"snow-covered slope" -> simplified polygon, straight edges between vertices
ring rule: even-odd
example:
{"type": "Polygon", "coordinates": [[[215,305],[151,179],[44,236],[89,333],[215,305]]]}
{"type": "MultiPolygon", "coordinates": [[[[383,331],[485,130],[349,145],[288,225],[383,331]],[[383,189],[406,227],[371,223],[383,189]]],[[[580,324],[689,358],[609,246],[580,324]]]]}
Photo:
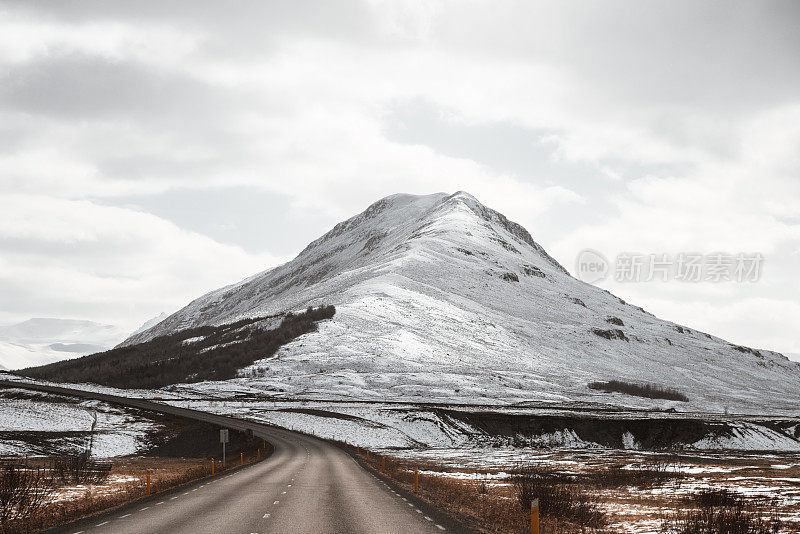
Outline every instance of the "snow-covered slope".
{"type": "Polygon", "coordinates": [[[144,322],[141,326],[131,333],[129,337],[133,337],[140,333],[150,329],[157,325],[169,315],[163,312],[158,315],[144,322]]]}
{"type": "Polygon", "coordinates": [[[326,303],[337,306],[335,319],[321,323],[319,332],[307,335],[284,347],[275,358],[255,364],[257,378],[241,379],[241,386],[308,396],[349,396],[374,399],[443,400],[474,402],[528,402],[609,401],[641,406],[664,405],[708,411],[736,410],[777,412],[794,409],[800,399],[800,365],[777,353],[735,346],[721,339],[659,319],[605,291],[572,278],[523,228],[464,192],[422,196],[396,195],[380,200],[360,214],[335,226],[289,263],[205,295],[149,329],[130,338],[124,343],[133,343],[184,328],[270,314],[326,303]],[[588,390],[587,382],[610,379],[653,382],[684,391],[691,399],[689,404],[647,400],[588,390]]]}
{"type": "Polygon", "coordinates": [[[56,361],[67,359],[107,349],[113,346],[125,336],[124,332],[113,326],[84,320],[71,320],[51,318],[34,318],[14,325],[0,326],[0,365],[13,369],[42,365],[56,361]]]}

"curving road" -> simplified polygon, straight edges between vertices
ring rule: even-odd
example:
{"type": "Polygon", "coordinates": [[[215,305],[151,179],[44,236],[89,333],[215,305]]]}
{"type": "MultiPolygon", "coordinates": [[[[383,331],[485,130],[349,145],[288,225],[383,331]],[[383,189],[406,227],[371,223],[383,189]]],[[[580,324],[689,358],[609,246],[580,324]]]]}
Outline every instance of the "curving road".
{"type": "Polygon", "coordinates": [[[53,531],[60,533],[112,533],[117,534],[166,533],[241,533],[388,534],[437,533],[458,531],[459,527],[438,516],[411,496],[389,485],[364,469],[344,451],[322,440],[266,425],[148,401],[57,387],[0,381],[0,387],[24,388],[95,399],[196,419],[239,430],[252,430],[256,437],[267,439],[275,448],[270,457],[250,467],[198,482],[53,531]]]}

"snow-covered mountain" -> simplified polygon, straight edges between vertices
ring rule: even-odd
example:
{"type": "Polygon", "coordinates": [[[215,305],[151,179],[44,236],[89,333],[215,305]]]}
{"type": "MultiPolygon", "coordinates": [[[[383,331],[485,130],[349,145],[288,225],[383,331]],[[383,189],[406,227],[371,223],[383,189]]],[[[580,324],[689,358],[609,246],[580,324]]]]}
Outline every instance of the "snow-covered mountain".
{"type": "Polygon", "coordinates": [[[777,413],[795,408],[800,400],[800,365],[777,353],[738,346],[702,332],[659,319],[601,289],[575,279],[537,244],[526,230],[464,192],[423,196],[394,195],[374,203],[364,212],[341,223],[312,243],[289,263],[205,295],[151,328],[126,340],[127,345],[189,327],[230,322],[240,318],[279,313],[320,304],[334,304],[338,310],[334,319],[321,323],[318,333],[308,334],[284,347],[274,358],[256,363],[250,371],[256,378],[241,378],[237,386],[311,397],[339,396],[366,399],[442,400],[472,402],[612,402],[643,406],[674,406],[705,411],[740,410],[777,413]],[[689,403],[654,401],[588,390],[588,382],[611,379],[650,382],[681,390],[692,399],[689,403]]]}
{"type": "Polygon", "coordinates": [[[116,327],[85,320],[74,320],[50,318],[33,318],[17,324],[6,326],[0,326],[0,365],[13,369],[41,365],[108,349],[124,338],[125,333],[116,327]]]}
{"type": "Polygon", "coordinates": [[[131,333],[129,337],[133,337],[140,333],[150,329],[157,325],[169,315],[163,312],[158,315],[144,322],[141,326],[131,333]]]}

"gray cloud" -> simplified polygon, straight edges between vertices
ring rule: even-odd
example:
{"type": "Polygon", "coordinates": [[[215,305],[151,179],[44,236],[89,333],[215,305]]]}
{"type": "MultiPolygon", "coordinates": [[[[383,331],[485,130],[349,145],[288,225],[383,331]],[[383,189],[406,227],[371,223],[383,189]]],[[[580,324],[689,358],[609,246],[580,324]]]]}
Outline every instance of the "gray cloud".
{"type": "Polygon", "coordinates": [[[114,197],[97,201],[151,213],[170,221],[183,228],[206,235],[220,242],[235,244],[252,253],[266,252],[279,256],[294,256],[308,243],[329,229],[338,221],[328,216],[301,211],[293,208],[291,199],[285,195],[269,193],[257,188],[246,187],[195,189],[172,189],[157,195],[114,197]]]}
{"type": "Polygon", "coordinates": [[[630,300],[744,343],[800,352],[787,325],[800,319],[790,301],[800,299],[795,273],[800,268],[797,177],[800,115],[800,5],[792,1],[670,1],[402,3],[342,2],[143,2],[10,0],[0,8],[0,202],[6,201],[0,214],[0,320],[52,315],[75,316],[133,326],[206,290],[267,267],[298,250],[337,221],[385,194],[465,189],[524,225],[567,266],[582,247],[660,252],[665,248],[757,247],[769,253],[764,283],[733,288],[649,286],[613,288],[630,300]],[[749,302],[763,314],[779,317],[773,328],[746,325],[749,302]]]}
{"type": "Polygon", "coordinates": [[[6,69],[0,80],[0,100],[5,108],[64,119],[123,119],[132,117],[154,121],[176,120],[184,118],[196,121],[198,116],[215,115],[220,112],[221,95],[206,84],[150,66],[130,61],[115,61],[94,56],[70,54],[61,56],[49,56],[6,69]]]}
{"type": "Polygon", "coordinates": [[[800,34],[796,30],[800,15],[800,5],[790,0],[759,2],[719,0],[699,3],[691,0],[630,2],[614,0],[588,3],[577,1],[560,2],[557,7],[545,2],[502,2],[483,6],[483,18],[468,10],[460,10],[440,20],[443,41],[456,48],[548,61],[572,70],[591,85],[592,90],[612,99],[634,100],[649,106],[664,104],[709,106],[724,115],[762,106],[766,102],[794,101],[800,76],[800,66],[795,59],[800,46],[800,34]]]}

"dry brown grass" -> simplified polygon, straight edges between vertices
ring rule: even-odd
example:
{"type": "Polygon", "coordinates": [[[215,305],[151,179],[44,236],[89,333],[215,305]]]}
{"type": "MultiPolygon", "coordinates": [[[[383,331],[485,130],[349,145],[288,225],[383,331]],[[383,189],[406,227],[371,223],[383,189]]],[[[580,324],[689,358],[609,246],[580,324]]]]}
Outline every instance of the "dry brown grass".
{"type": "MultiPolygon", "coordinates": [[[[607,519],[605,529],[593,529],[570,511],[561,518],[542,507],[542,532],[570,534],[598,532],[620,532],[633,526],[643,532],[700,532],[684,526],[697,524],[698,507],[692,499],[705,488],[741,492],[762,492],[769,488],[777,488],[779,499],[760,511],[769,529],[780,520],[780,532],[800,533],[800,504],[792,497],[800,483],[793,482],[800,477],[800,459],[797,455],[723,454],[642,454],[624,451],[605,451],[597,452],[562,451],[545,453],[546,460],[526,463],[539,478],[562,488],[577,488],[597,510],[602,511],[607,519]]],[[[491,473],[515,473],[520,464],[494,464],[488,468],[461,458],[448,460],[446,456],[420,460],[386,456],[387,477],[407,491],[413,491],[413,470],[432,472],[421,477],[422,488],[419,497],[441,512],[477,532],[530,533],[529,510],[520,506],[520,492],[512,486],[513,478],[491,480],[491,473]]],[[[371,452],[369,468],[381,472],[381,455],[371,452]]],[[[542,499],[542,487],[536,487],[521,499],[525,501],[534,496],[542,499]]],[[[748,498],[742,508],[745,512],[758,503],[748,498]]],[[[748,529],[759,522],[752,517],[748,529]]],[[[728,521],[730,514],[726,510],[722,518],[728,521]]],[[[701,530],[705,532],[723,532],[719,530],[701,530]]]]}
{"type": "MultiPolygon", "coordinates": [[[[439,476],[420,473],[417,497],[453,520],[476,532],[485,533],[530,534],[530,510],[519,505],[517,493],[511,485],[487,484],[477,476],[474,480],[455,479],[449,476],[439,476]]],[[[344,448],[365,467],[389,479],[398,486],[409,492],[414,492],[414,471],[443,471],[436,463],[403,460],[372,453],[368,462],[364,450],[359,456],[353,446],[344,448]],[[383,472],[383,459],[387,468],[383,472]]],[[[544,521],[541,526],[541,534],[577,534],[602,533],[606,531],[576,524],[561,518],[544,521]]]]}
{"type": "MultiPolygon", "coordinates": [[[[193,458],[126,457],[115,459],[106,483],[81,487],[62,487],[56,490],[48,503],[44,504],[32,517],[0,523],[0,534],[18,534],[42,531],[119,507],[147,496],[146,478],[149,471],[151,494],[156,494],[196,480],[211,476],[211,459],[193,458]]],[[[244,463],[249,464],[258,460],[258,453],[253,449],[244,453],[244,463]]],[[[240,456],[228,460],[227,471],[240,466],[240,456]]],[[[49,459],[35,459],[28,461],[31,467],[47,465],[49,459]]],[[[214,465],[216,475],[224,471],[218,462],[214,465]]],[[[262,451],[261,459],[265,457],[262,451]]]]}

